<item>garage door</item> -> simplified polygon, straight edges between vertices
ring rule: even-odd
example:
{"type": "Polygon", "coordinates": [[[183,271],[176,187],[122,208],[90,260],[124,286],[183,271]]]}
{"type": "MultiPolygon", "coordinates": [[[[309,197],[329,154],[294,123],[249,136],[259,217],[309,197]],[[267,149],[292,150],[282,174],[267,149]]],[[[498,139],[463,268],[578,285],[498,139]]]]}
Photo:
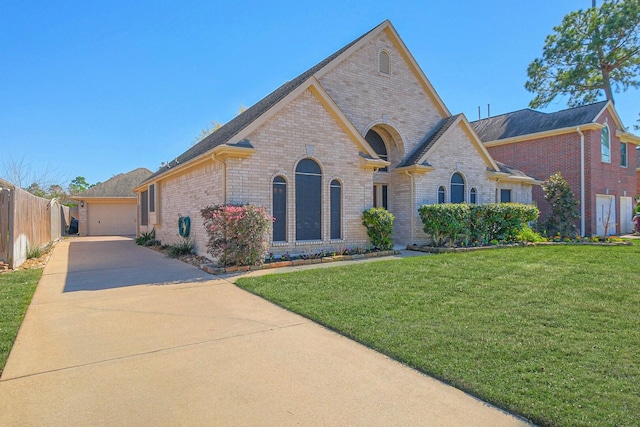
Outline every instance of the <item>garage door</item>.
{"type": "Polygon", "coordinates": [[[611,195],[596,194],[596,218],[597,236],[616,235],[616,207],[615,196],[611,195]]]}
{"type": "Polygon", "coordinates": [[[137,215],[136,208],[136,204],[91,204],[87,205],[88,225],[87,234],[95,236],[104,235],[136,235],[136,219],[137,215]]]}

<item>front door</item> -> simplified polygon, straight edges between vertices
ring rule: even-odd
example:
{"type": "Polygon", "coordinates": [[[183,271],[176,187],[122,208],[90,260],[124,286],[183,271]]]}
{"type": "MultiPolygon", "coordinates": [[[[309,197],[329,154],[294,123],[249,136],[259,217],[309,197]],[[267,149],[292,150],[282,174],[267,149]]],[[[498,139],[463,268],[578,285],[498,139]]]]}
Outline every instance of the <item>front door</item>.
{"type": "Polygon", "coordinates": [[[373,207],[381,207],[388,210],[388,184],[375,184],[373,187],[373,207]]]}

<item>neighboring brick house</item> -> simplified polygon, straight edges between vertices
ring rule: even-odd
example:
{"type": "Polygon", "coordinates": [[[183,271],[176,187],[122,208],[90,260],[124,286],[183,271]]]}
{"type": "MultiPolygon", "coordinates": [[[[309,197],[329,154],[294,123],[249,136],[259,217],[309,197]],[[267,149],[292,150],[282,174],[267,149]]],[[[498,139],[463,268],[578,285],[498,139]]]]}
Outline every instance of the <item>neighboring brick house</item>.
{"type": "MultiPolygon", "coordinates": [[[[580,221],[578,225],[582,235],[603,235],[608,222],[608,234],[630,233],[634,196],[638,194],[636,145],[640,144],[640,138],[626,131],[612,103],[607,101],[550,113],[544,113],[528,109],[521,110],[477,121],[471,124],[493,157],[528,174],[544,180],[559,171],[570,185],[580,205],[580,221]]],[[[540,218],[545,219],[549,212],[549,204],[544,199],[544,194],[541,187],[534,187],[533,198],[541,212],[540,218]]]]}
{"type": "Polygon", "coordinates": [[[640,204],[640,146],[637,146],[635,151],[636,153],[636,160],[637,164],[636,171],[636,202],[640,204]]]}
{"type": "Polygon", "coordinates": [[[504,200],[531,203],[531,187],[541,182],[493,160],[464,116],[451,114],[390,23],[386,21],[294,79],[286,83],[159,170],[136,189],[140,196],[140,232],[155,228],[157,238],[168,244],[178,240],[178,221],[181,216],[191,217],[191,229],[198,253],[205,254],[207,238],[199,211],[209,205],[228,203],[240,204],[249,203],[266,207],[274,216],[270,251],[274,253],[300,253],[367,245],[369,241],[362,220],[362,211],[373,206],[384,206],[396,216],[394,238],[397,245],[427,242],[417,211],[422,204],[449,202],[483,203],[504,200]]]}

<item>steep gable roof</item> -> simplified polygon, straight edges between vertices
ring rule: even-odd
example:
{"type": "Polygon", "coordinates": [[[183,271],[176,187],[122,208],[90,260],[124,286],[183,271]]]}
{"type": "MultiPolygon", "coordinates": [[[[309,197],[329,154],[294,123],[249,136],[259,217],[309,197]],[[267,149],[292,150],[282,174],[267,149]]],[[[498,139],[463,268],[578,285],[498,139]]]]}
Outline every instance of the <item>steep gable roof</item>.
{"type": "Polygon", "coordinates": [[[593,104],[567,109],[552,113],[544,113],[529,109],[524,109],[477,121],[470,123],[482,141],[486,142],[566,128],[574,127],[594,122],[609,101],[603,101],[593,104]]]}
{"type": "Polygon", "coordinates": [[[457,120],[462,114],[458,114],[456,115],[441,119],[417,146],[398,166],[398,168],[409,166],[416,164],[422,159],[429,150],[447,131],[457,120]]]}
{"type": "Polygon", "coordinates": [[[136,198],[136,194],[132,190],[152,175],[151,171],[145,168],[139,168],[130,172],[119,174],[102,183],[96,185],[72,197],[74,199],[99,198],[136,198]]]}
{"type": "Polygon", "coordinates": [[[256,122],[279,103],[310,80],[320,76],[328,71],[351,53],[351,49],[356,49],[370,38],[383,31],[390,35],[392,39],[410,65],[428,94],[434,101],[440,112],[444,115],[450,114],[442,101],[400,38],[390,22],[386,20],[374,28],[356,39],[294,79],[287,82],[211,134],[209,135],[151,175],[143,184],[161,176],[173,169],[184,167],[185,164],[195,160],[223,145],[236,146],[242,143],[237,140],[239,134],[256,122]]]}

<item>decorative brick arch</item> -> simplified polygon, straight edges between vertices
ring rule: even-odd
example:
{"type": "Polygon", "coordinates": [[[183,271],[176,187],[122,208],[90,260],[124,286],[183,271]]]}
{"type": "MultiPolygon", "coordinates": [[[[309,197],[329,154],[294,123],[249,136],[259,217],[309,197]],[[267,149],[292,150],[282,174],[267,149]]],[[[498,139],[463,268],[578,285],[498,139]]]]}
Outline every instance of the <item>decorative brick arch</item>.
{"type": "Polygon", "coordinates": [[[374,121],[368,124],[362,134],[364,138],[370,130],[375,131],[383,140],[387,149],[388,158],[391,163],[391,166],[397,165],[405,156],[405,140],[401,134],[394,125],[383,119],[382,121],[374,121]]]}

